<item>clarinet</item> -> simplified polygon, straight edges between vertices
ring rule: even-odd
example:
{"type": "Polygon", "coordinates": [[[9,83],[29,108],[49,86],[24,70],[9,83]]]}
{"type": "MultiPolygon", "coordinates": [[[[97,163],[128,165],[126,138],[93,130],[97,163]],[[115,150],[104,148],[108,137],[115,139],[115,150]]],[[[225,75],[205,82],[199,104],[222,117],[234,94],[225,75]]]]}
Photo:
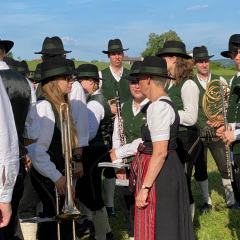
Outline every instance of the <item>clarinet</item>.
{"type": "MultiPolygon", "coordinates": [[[[116,91],[116,95],[115,97],[117,109],[118,125],[118,134],[120,141],[120,145],[122,146],[126,144],[126,137],[124,132],[123,123],[122,113],[121,104],[120,100],[119,91],[116,91]]],[[[125,157],[123,160],[124,165],[126,162],[127,164],[127,160],[125,157]]]]}
{"type": "MultiPolygon", "coordinates": [[[[220,82],[220,91],[221,95],[222,109],[224,120],[224,124],[226,131],[227,129],[227,124],[228,126],[226,113],[227,112],[225,102],[224,95],[224,91],[223,86],[221,80],[220,82]]],[[[230,177],[231,181],[233,181],[233,173],[232,164],[231,151],[230,147],[226,148],[226,158],[227,162],[228,174],[230,177]]]]}

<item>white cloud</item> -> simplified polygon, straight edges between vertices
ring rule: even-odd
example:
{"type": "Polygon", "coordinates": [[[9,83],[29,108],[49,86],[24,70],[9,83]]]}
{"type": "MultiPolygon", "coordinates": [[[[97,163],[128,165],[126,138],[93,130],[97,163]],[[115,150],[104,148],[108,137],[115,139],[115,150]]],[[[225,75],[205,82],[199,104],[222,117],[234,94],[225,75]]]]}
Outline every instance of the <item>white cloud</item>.
{"type": "Polygon", "coordinates": [[[79,44],[78,40],[77,40],[72,37],[61,37],[62,40],[64,45],[70,46],[74,45],[75,46],[79,45],[79,44]]]}
{"type": "Polygon", "coordinates": [[[208,5],[201,5],[203,6],[199,5],[197,6],[193,6],[186,9],[187,11],[191,11],[203,9],[208,8],[208,5]]]}

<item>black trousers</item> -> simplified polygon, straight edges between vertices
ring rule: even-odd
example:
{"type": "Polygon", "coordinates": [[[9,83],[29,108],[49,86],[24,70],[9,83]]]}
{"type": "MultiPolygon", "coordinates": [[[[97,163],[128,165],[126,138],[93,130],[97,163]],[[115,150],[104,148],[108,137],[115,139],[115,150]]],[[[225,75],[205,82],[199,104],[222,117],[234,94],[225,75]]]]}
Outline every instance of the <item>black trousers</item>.
{"type": "MultiPolygon", "coordinates": [[[[56,216],[57,212],[56,211],[56,198],[55,185],[50,179],[43,176],[39,173],[33,167],[31,172],[31,176],[32,184],[38,194],[39,197],[43,204],[43,217],[52,217],[56,216]]],[[[39,233],[38,240],[57,240],[57,223],[55,222],[45,222],[40,224],[39,229],[39,233]]],[[[60,224],[61,234],[61,240],[67,240],[72,239],[72,221],[65,221],[60,224]]],[[[59,208],[59,212],[61,212],[64,202],[65,197],[61,195],[60,199],[59,208]]]]}
{"type": "Polygon", "coordinates": [[[232,183],[233,190],[235,197],[236,202],[239,204],[240,204],[240,154],[234,154],[233,157],[234,162],[233,171],[234,181],[232,183]]]}
{"type": "Polygon", "coordinates": [[[226,157],[226,150],[224,142],[220,139],[214,142],[212,138],[210,138],[203,141],[203,150],[198,157],[198,158],[195,165],[195,174],[194,176],[197,181],[203,181],[207,179],[207,153],[208,149],[209,149],[214,159],[222,178],[226,179],[230,179],[230,176],[228,176],[227,164],[226,157]]]}
{"type": "Polygon", "coordinates": [[[105,162],[110,161],[109,149],[105,145],[101,147],[84,147],[82,156],[83,160],[83,164],[84,174],[83,178],[79,179],[76,186],[76,197],[78,197],[80,201],[86,205],[91,211],[95,211],[100,209],[105,206],[102,196],[102,179],[101,177],[103,168],[97,166],[99,162],[105,162]]]}
{"type": "Polygon", "coordinates": [[[198,139],[198,135],[197,128],[193,127],[193,128],[189,129],[186,131],[179,131],[177,137],[177,153],[182,163],[185,170],[185,174],[187,181],[188,190],[189,196],[189,201],[191,205],[194,201],[191,188],[191,180],[193,168],[198,158],[199,154],[201,154],[203,146],[202,147],[202,142],[197,140],[198,139]]]}
{"type": "Polygon", "coordinates": [[[23,195],[20,201],[18,209],[18,214],[20,219],[37,217],[36,216],[36,209],[37,205],[40,201],[39,197],[32,184],[30,175],[32,170],[29,170],[29,171],[26,176],[24,182],[24,188],[23,195]]]}
{"type": "Polygon", "coordinates": [[[5,227],[4,228],[0,228],[0,240],[13,240],[16,229],[16,224],[17,218],[16,220],[17,215],[18,207],[20,200],[22,196],[24,187],[23,188],[24,176],[21,172],[17,177],[13,192],[11,204],[12,208],[12,213],[9,224],[5,227]]]}

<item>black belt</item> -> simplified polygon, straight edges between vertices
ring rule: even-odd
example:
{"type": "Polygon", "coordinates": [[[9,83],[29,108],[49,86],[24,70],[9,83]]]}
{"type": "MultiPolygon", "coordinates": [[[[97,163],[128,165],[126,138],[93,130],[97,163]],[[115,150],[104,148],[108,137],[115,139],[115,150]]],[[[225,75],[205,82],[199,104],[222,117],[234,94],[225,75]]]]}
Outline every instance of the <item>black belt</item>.
{"type": "MultiPolygon", "coordinates": [[[[138,146],[138,152],[148,154],[152,154],[153,150],[153,148],[149,147],[145,146],[147,145],[141,144],[138,146]]],[[[175,150],[168,150],[168,154],[175,152],[175,150]]]]}

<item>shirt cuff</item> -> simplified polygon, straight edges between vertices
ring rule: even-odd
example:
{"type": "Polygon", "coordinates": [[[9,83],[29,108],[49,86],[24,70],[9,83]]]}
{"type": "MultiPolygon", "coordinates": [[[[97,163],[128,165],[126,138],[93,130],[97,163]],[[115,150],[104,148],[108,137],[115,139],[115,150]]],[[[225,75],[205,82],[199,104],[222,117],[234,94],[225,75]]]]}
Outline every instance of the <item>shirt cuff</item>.
{"type": "Polygon", "coordinates": [[[89,138],[87,137],[82,137],[78,139],[78,147],[84,147],[90,145],[88,144],[89,138]]]}
{"type": "Polygon", "coordinates": [[[1,189],[0,192],[0,202],[4,203],[8,203],[11,202],[12,198],[13,188],[9,189],[1,189]]]}
{"type": "Polygon", "coordinates": [[[121,159],[125,157],[124,156],[121,148],[120,146],[119,148],[115,149],[115,153],[117,157],[117,159],[121,159]]]}
{"type": "Polygon", "coordinates": [[[240,129],[238,129],[234,131],[234,136],[236,140],[240,140],[240,129]]]}
{"type": "Polygon", "coordinates": [[[57,170],[55,174],[54,175],[49,177],[54,183],[59,179],[61,179],[59,178],[63,175],[57,170]]]}
{"type": "Polygon", "coordinates": [[[169,138],[169,134],[163,134],[165,135],[151,136],[152,142],[163,141],[167,140],[168,142],[169,138]]]}

